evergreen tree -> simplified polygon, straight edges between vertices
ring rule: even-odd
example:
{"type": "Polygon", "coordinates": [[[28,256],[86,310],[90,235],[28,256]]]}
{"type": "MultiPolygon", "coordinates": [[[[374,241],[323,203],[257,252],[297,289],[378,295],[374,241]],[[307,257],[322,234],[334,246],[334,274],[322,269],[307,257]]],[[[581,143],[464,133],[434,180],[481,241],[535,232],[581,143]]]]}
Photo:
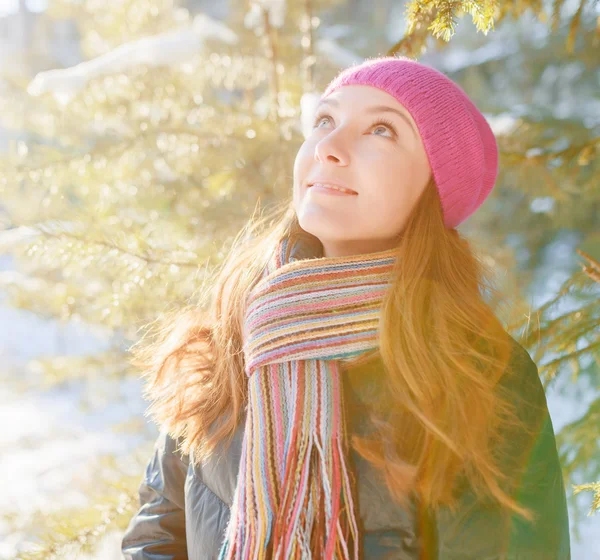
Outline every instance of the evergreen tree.
{"type": "MultiPolygon", "coordinates": [[[[46,317],[101,326],[112,334],[110,350],[87,357],[59,356],[36,361],[37,384],[85,383],[93,392],[103,378],[117,381],[140,374],[129,366],[128,347],[139,338],[139,332],[166,313],[196,301],[239,230],[253,212],[277,202],[291,190],[291,169],[312,104],[339,66],[364,57],[395,53],[416,57],[439,67],[466,89],[493,124],[501,151],[500,174],[493,196],[461,229],[498,270],[512,306],[507,328],[534,352],[546,389],[557,379],[570,376],[573,384],[584,375],[598,390],[600,362],[600,270],[598,160],[599,146],[595,74],[600,33],[586,12],[592,5],[583,0],[574,14],[565,14],[561,1],[548,16],[538,3],[415,1],[409,3],[326,0],[229,2],[222,21],[196,10],[194,2],[176,4],[171,0],[131,0],[100,4],[94,1],[52,0],[45,18],[72,18],[77,24],[84,61],[78,66],[39,72],[35,77],[4,75],[0,109],[1,125],[22,131],[23,137],[0,162],[0,196],[6,229],[0,245],[16,257],[23,279],[4,279],[2,286],[12,305],[46,317]],[[567,232],[572,246],[563,262],[548,262],[548,255],[567,232]],[[389,15],[404,7],[405,27],[380,32],[389,15]],[[468,14],[476,30],[455,33],[456,19],[469,23],[468,14]],[[562,286],[546,285],[550,270],[563,275],[562,286]],[[530,301],[549,289],[556,295],[550,301],[530,301]],[[459,67],[451,54],[466,49],[459,67]]],[[[153,442],[150,437],[127,460],[108,457],[98,467],[88,507],[29,519],[28,534],[41,540],[39,546],[18,558],[65,558],[93,551],[107,530],[123,531],[137,507],[137,486],[153,442]]],[[[580,417],[557,433],[567,483],[582,479],[567,496],[572,500],[579,491],[593,492],[593,509],[600,508],[600,451],[596,430],[600,416],[600,397],[580,417]]],[[[114,429],[140,432],[140,421],[135,419],[114,429]]]]}

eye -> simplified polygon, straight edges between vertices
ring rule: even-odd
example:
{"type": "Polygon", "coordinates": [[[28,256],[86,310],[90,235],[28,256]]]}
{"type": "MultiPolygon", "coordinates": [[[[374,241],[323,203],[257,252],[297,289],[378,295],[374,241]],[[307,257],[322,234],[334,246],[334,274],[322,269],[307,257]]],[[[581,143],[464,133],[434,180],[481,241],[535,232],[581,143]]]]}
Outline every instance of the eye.
{"type": "Polygon", "coordinates": [[[393,123],[388,120],[384,119],[378,119],[369,126],[374,127],[385,127],[389,129],[392,134],[392,137],[396,137],[396,131],[394,127],[393,123]]]}
{"type": "MultiPolygon", "coordinates": [[[[378,119],[369,125],[369,128],[378,127],[386,127],[392,134],[391,138],[398,137],[394,126],[392,122],[386,119],[378,119]]],[[[323,120],[331,120],[331,116],[327,114],[323,113],[316,114],[313,124],[313,129],[320,128],[320,125],[323,120]]]]}
{"type": "Polygon", "coordinates": [[[330,117],[329,115],[321,113],[320,113],[316,115],[316,116],[313,123],[313,128],[317,128],[321,121],[322,120],[326,117],[329,119],[330,117]]]}

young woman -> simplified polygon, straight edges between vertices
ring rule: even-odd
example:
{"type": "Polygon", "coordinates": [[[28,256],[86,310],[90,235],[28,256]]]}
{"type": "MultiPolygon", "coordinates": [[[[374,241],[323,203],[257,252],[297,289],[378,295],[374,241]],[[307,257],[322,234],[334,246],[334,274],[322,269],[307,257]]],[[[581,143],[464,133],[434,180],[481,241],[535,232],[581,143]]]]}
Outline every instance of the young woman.
{"type": "Polygon", "coordinates": [[[498,164],[497,144],[489,125],[461,88],[439,71],[406,58],[381,57],[343,70],[328,86],[319,103],[312,131],[299,149],[294,166],[293,194],[269,223],[266,218],[239,237],[214,283],[209,309],[191,308],[167,319],[157,338],[134,349],[134,362],[145,370],[151,412],[162,429],[140,488],[140,507],[123,536],[122,551],[126,559],[408,559],[569,560],[569,526],[564,487],[553,428],[537,367],[524,348],[505,331],[494,311],[501,295],[486,281],[489,272],[455,228],[481,205],[494,186],[498,164]]]}

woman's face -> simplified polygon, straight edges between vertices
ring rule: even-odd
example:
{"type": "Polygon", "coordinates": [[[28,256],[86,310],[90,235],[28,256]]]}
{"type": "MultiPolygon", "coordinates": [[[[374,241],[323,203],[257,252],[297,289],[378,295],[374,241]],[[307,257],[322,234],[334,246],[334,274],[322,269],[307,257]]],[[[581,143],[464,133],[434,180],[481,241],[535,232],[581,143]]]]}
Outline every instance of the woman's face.
{"type": "Polygon", "coordinates": [[[390,249],[398,243],[394,238],[402,231],[410,213],[431,177],[431,169],[416,124],[407,110],[392,95],[371,86],[352,85],[342,87],[331,94],[316,108],[314,128],[298,151],[294,165],[293,202],[300,226],[320,240],[324,248],[323,256],[328,257],[370,253],[390,249]],[[308,186],[314,181],[334,183],[353,190],[358,194],[338,196],[308,186]]]}

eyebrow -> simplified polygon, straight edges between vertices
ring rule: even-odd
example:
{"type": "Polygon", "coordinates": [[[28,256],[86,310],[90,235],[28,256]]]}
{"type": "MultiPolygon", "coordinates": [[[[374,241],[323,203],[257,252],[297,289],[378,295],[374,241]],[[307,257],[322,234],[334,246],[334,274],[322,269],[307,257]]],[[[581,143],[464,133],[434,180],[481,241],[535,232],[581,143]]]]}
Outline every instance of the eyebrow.
{"type": "MultiPolygon", "coordinates": [[[[364,111],[369,114],[383,112],[393,113],[397,115],[403,119],[410,127],[416,139],[418,135],[411,121],[401,112],[395,108],[384,105],[376,105],[368,108],[364,111]]],[[[324,104],[330,104],[339,107],[339,102],[334,99],[325,98],[327,99],[322,100],[317,107],[317,109],[324,104]]]]}

